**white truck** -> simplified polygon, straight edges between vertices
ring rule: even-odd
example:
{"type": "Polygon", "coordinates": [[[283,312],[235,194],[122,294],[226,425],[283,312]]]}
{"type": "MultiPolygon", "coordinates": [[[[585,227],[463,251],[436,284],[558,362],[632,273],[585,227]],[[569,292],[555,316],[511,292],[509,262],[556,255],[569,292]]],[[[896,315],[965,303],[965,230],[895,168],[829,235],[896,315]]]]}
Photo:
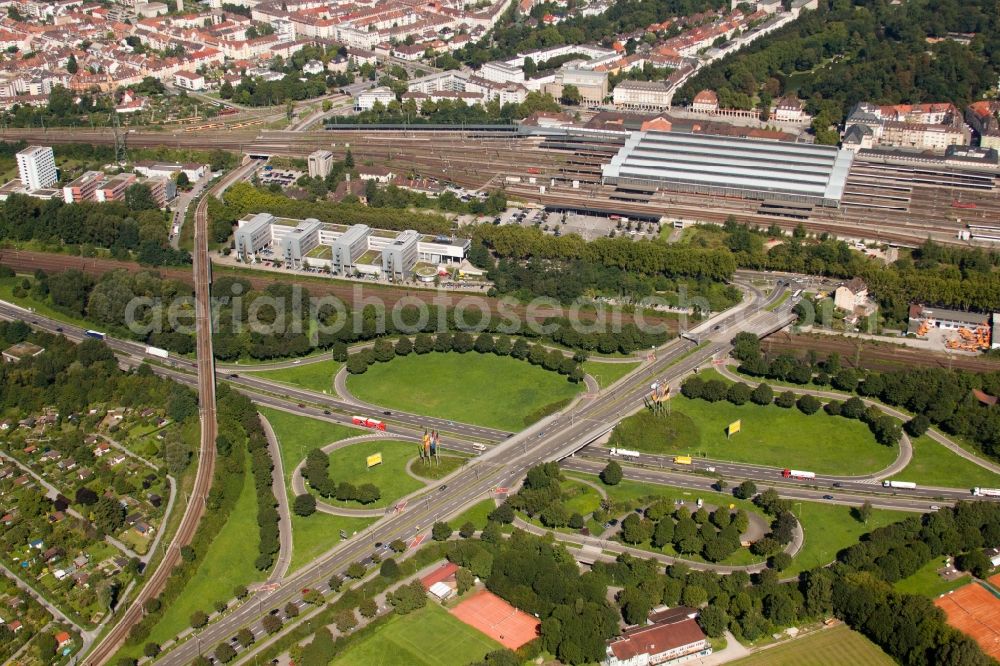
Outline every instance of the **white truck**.
{"type": "Polygon", "coordinates": [[[972,495],[979,497],[1000,497],[1000,488],[987,488],[975,487],[972,491],[972,495]]]}
{"type": "Polygon", "coordinates": [[[619,448],[610,448],[610,456],[619,456],[637,459],[640,457],[640,453],[637,451],[619,448]]]}
{"type": "Polygon", "coordinates": [[[917,484],[913,482],[886,480],[883,483],[883,487],[891,488],[904,489],[913,489],[917,487],[917,484]]]}
{"type": "Polygon", "coordinates": [[[165,359],[169,357],[169,352],[163,349],[151,346],[147,346],[145,349],[145,354],[152,356],[165,359]]]}

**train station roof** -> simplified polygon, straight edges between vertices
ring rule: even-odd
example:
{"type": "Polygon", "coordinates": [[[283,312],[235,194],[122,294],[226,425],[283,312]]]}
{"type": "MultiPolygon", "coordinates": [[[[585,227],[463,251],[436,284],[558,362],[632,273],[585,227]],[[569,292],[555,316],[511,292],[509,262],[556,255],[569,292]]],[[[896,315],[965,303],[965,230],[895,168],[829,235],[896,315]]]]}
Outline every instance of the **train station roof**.
{"type": "Polygon", "coordinates": [[[659,185],[667,189],[677,186],[709,192],[730,191],[756,198],[788,198],[805,201],[812,200],[824,205],[839,205],[853,158],[853,153],[828,146],[685,133],[645,131],[632,133],[624,145],[608,164],[601,166],[604,181],[612,184],[645,183],[659,185]]]}

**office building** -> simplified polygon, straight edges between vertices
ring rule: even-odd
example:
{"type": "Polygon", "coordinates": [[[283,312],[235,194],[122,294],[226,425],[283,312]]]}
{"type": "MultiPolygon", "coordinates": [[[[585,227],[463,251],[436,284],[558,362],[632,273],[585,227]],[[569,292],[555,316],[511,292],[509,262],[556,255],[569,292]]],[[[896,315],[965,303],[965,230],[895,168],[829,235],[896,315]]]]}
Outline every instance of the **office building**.
{"type": "Polygon", "coordinates": [[[405,279],[409,277],[412,269],[418,261],[418,241],[420,236],[415,230],[406,230],[397,236],[392,242],[382,249],[381,255],[383,275],[394,279],[405,279]]]}
{"type": "Polygon", "coordinates": [[[327,150],[316,150],[308,156],[308,173],[311,178],[324,178],[331,172],[334,159],[333,153],[327,150]]]}
{"type": "Polygon", "coordinates": [[[39,190],[49,187],[58,181],[58,175],[54,159],[53,148],[45,146],[30,146],[16,154],[19,176],[24,188],[28,190],[39,190]]]}

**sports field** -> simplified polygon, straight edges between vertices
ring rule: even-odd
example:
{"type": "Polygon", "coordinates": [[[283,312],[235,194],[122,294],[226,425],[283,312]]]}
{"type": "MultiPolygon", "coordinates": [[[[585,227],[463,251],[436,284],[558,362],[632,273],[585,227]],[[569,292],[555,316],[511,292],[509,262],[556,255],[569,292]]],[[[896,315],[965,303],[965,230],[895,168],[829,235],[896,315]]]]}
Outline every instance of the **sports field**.
{"type": "Polygon", "coordinates": [[[532,422],[542,417],[548,406],[567,402],[582,389],[582,384],[571,384],[565,376],[516,359],[488,354],[448,352],[398,357],[387,363],[374,363],[363,375],[349,375],[347,382],[349,391],[360,400],[389,408],[511,431],[524,429],[527,420],[532,422]]]}
{"type": "Polygon", "coordinates": [[[1000,659],[1000,600],[984,587],[977,583],[971,583],[937,599],[933,602],[946,613],[948,624],[964,633],[975,640],[986,654],[996,659],[1000,659]]]}
{"type": "Polygon", "coordinates": [[[452,609],[451,613],[457,618],[482,632],[505,647],[514,650],[538,637],[540,622],[534,617],[516,608],[500,597],[487,590],[480,590],[464,600],[452,609]]]}
{"type": "Polygon", "coordinates": [[[791,640],[771,648],[759,651],[750,656],[731,663],[740,666],[841,666],[847,664],[854,666],[893,666],[896,662],[862,634],[854,631],[845,625],[840,625],[829,629],[820,630],[801,638],[791,640]]]}
{"type": "Polygon", "coordinates": [[[488,652],[501,649],[501,645],[454,617],[435,602],[430,601],[424,608],[404,616],[394,615],[378,631],[367,636],[358,643],[352,645],[331,662],[331,666],[356,666],[362,664],[366,666],[463,666],[479,660],[488,652]]]}

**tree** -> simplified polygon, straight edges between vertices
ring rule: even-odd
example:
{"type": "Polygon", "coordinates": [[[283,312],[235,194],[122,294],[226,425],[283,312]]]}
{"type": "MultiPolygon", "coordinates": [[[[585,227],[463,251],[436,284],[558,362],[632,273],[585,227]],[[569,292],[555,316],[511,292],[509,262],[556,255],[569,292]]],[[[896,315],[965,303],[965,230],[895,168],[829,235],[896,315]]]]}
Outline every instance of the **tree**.
{"type": "Polygon", "coordinates": [[[347,169],[354,169],[355,163],[351,150],[348,148],[346,151],[343,163],[347,169]]]}
{"type": "Polygon", "coordinates": [[[454,531],[450,524],[446,522],[435,522],[432,528],[432,538],[436,541],[445,541],[449,539],[454,531]]]}
{"type": "Polygon", "coordinates": [[[634,513],[630,513],[621,523],[621,537],[624,542],[631,544],[638,544],[643,543],[649,539],[652,533],[652,527],[650,522],[641,520],[638,515],[634,513]]]}
{"type": "Polygon", "coordinates": [[[227,663],[236,657],[236,653],[233,647],[227,642],[220,642],[216,648],[213,654],[218,661],[222,663],[227,663]]]}
{"type": "Polygon", "coordinates": [[[977,549],[972,551],[958,555],[955,560],[956,568],[962,571],[968,571],[978,578],[986,578],[992,566],[990,560],[982,550],[977,549]]]}
{"type": "Polygon", "coordinates": [[[99,498],[96,492],[86,486],[82,486],[75,492],[75,499],[76,503],[87,506],[96,504],[99,498]]]}
{"type": "Polygon", "coordinates": [[[305,517],[313,514],[316,510],[316,500],[314,496],[308,493],[297,495],[293,503],[293,510],[296,515],[305,517]]]}
{"type": "Polygon", "coordinates": [[[782,551],[771,556],[768,561],[768,564],[770,568],[780,572],[791,566],[792,558],[788,553],[782,551]]]}
{"type": "Polygon", "coordinates": [[[348,357],[346,364],[347,370],[350,374],[362,374],[366,372],[369,365],[367,355],[363,352],[360,353],[352,354],[348,357]]]}
{"type": "Polygon", "coordinates": [[[561,100],[564,104],[571,105],[579,105],[582,100],[582,96],[577,86],[570,84],[565,84],[562,89],[561,100]]]}
{"type": "Polygon", "coordinates": [[[796,405],[803,414],[810,415],[815,414],[820,409],[821,404],[817,398],[811,395],[807,394],[801,396],[797,401],[796,405]]]}
{"type": "Polygon", "coordinates": [[[147,642],[144,647],[143,652],[144,656],[154,659],[158,656],[161,650],[160,645],[154,642],[147,642]]]}
{"type": "Polygon", "coordinates": [[[872,513],[873,508],[870,501],[867,500],[857,508],[857,517],[859,521],[867,525],[872,513]]]}
{"type": "Polygon", "coordinates": [[[43,663],[51,663],[58,647],[58,644],[53,635],[47,632],[38,635],[36,639],[36,646],[39,656],[43,663]]]}
{"type": "Polygon", "coordinates": [[[515,515],[513,507],[506,501],[488,514],[488,520],[503,524],[510,524],[513,522],[515,515]]]}
{"type": "Polygon", "coordinates": [[[909,435],[913,437],[920,437],[926,433],[930,426],[930,421],[926,415],[918,414],[904,424],[904,428],[909,435]]]}
{"type": "Polygon", "coordinates": [[[342,341],[337,341],[332,346],[331,350],[332,360],[342,363],[348,361],[349,351],[347,343],[342,341]]]}
{"type": "Polygon", "coordinates": [[[401,539],[396,539],[389,543],[390,549],[397,553],[400,553],[405,551],[407,547],[405,542],[401,539]]]}
{"type": "Polygon", "coordinates": [[[623,472],[621,466],[615,461],[610,461],[601,472],[600,475],[601,480],[607,485],[617,485],[623,480],[623,472]]]}
{"type": "Polygon", "coordinates": [[[773,401],[774,396],[772,387],[765,383],[761,383],[751,392],[751,401],[758,405],[770,405],[773,401]]]}
{"type": "Polygon", "coordinates": [[[141,183],[135,183],[126,189],[124,195],[126,206],[131,210],[136,212],[146,210],[155,210],[159,208],[148,185],[141,183]]]}
{"type": "Polygon", "coordinates": [[[125,510],[121,503],[116,499],[111,497],[102,496],[94,506],[93,515],[94,524],[97,529],[104,534],[113,534],[117,532],[124,526],[125,516],[125,510]]]}
{"type": "Polygon", "coordinates": [[[343,578],[337,574],[333,574],[328,581],[328,585],[331,591],[335,592],[339,591],[343,584],[343,578]]]}
{"type": "Polygon", "coordinates": [[[421,333],[416,336],[414,344],[414,351],[418,354],[425,354],[434,350],[434,341],[433,337],[425,333],[421,333]]]}
{"type": "Polygon", "coordinates": [[[338,612],[334,617],[334,622],[340,632],[345,633],[356,627],[358,623],[354,610],[349,609],[338,612]]]}
{"type": "Polygon", "coordinates": [[[190,615],[190,624],[192,628],[197,629],[203,627],[208,621],[208,616],[204,611],[196,610],[190,615]]]}
{"type": "Polygon", "coordinates": [[[585,522],[583,517],[580,513],[576,512],[571,514],[567,524],[570,528],[579,530],[585,526],[585,522]]]}
{"type": "Polygon", "coordinates": [[[475,340],[474,345],[474,350],[479,353],[489,353],[494,351],[494,340],[491,334],[484,332],[479,335],[475,340]]]}
{"type": "Polygon", "coordinates": [[[735,405],[743,405],[751,398],[752,392],[750,388],[747,384],[740,382],[729,385],[726,396],[727,401],[735,405]]]}
{"type": "Polygon", "coordinates": [[[371,598],[364,598],[359,605],[359,611],[363,617],[370,619],[376,615],[378,611],[378,607],[375,601],[371,598]]]}
{"type": "Polygon", "coordinates": [[[395,354],[399,356],[408,356],[413,350],[413,344],[409,337],[403,336],[396,342],[395,349],[395,354]]]}
{"type": "Polygon", "coordinates": [[[353,562],[348,567],[345,573],[349,577],[355,579],[363,578],[366,572],[365,566],[359,562],[353,562]]]}
{"type": "Polygon", "coordinates": [[[467,539],[473,536],[476,530],[475,525],[471,521],[467,521],[461,525],[459,529],[459,534],[462,538],[467,539]]]}
{"type": "Polygon", "coordinates": [[[248,628],[244,627],[237,634],[237,641],[244,647],[250,647],[255,641],[255,637],[252,631],[248,628]]]}
{"type": "Polygon", "coordinates": [[[698,619],[698,622],[705,634],[713,638],[717,638],[723,635],[728,625],[729,618],[723,610],[714,605],[710,605],[700,611],[698,619]]]}
{"type": "Polygon", "coordinates": [[[79,69],[78,63],[76,59],[74,54],[71,54],[68,59],[66,69],[67,72],[72,75],[77,73],[79,69]]]}
{"type": "Polygon", "coordinates": [[[733,492],[734,496],[740,499],[751,499],[757,492],[757,488],[754,482],[750,480],[745,480],[735,488],[733,492]]]}
{"type": "Polygon", "coordinates": [[[395,355],[395,348],[392,342],[386,339],[379,339],[374,344],[372,351],[374,359],[378,362],[389,362],[395,355]]]}
{"type": "Polygon", "coordinates": [[[262,621],[262,628],[270,635],[277,633],[282,628],[283,624],[282,620],[275,615],[267,614],[262,621]]]}
{"type": "Polygon", "coordinates": [[[325,627],[321,627],[315,634],[312,641],[303,648],[301,654],[301,658],[295,660],[295,663],[305,666],[327,666],[334,657],[336,652],[334,640],[329,630],[325,627]]]}
{"type": "Polygon", "coordinates": [[[177,177],[176,184],[179,189],[187,189],[190,185],[190,179],[186,172],[180,171],[177,177]]]}
{"type": "Polygon", "coordinates": [[[383,561],[380,567],[380,575],[385,578],[392,580],[397,579],[401,574],[399,566],[393,558],[388,558],[383,561]]]}
{"type": "Polygon", "coordinates": [[[475,582],[475,577],[473,573],[466,568],[462,567],[456,573],[456,577],[457,591],[459,595],[463,594],[467,591],[472,588],[475,582]]]}
{"type": "Polygon", "coordinates": [[[796,403],[796,394],[790,391],[785,391],[777,396],[775,400],[776,405],[783,408],[792,408],[796,403]]]}

